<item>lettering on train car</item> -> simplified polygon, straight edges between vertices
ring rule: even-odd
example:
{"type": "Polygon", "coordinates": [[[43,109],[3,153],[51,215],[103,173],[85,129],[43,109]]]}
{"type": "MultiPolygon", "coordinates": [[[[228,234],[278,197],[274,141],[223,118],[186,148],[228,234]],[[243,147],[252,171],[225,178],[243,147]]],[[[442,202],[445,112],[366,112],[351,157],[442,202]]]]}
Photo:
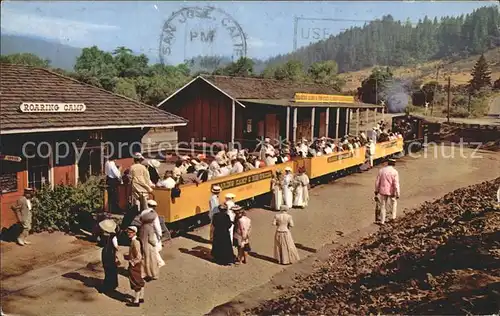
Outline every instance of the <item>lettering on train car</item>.
{"type": "Polygon", "coordinates": [[[261,173],[242,177],[235,179],[226,181],[219,183],[217,183],[221,188],[223,190],[229,189],[240,186],[266,179],[268,179],[272,177],[272,171],[267,171],[261,173]]]}
{"type": "Polygon", "coordinates": [[[384,144],[380,147],[384,148],[388,148],[397,146],[397,141],[391,141],[391,142],[384,144]]]}
{"type": "Polygon", "coordinates": [[[352,153],[346,153],[344,154],[336,155],[328,158],[327,161],[329,163],[331,163],[337,161],[354,157],[354,154],[352,153]]]}

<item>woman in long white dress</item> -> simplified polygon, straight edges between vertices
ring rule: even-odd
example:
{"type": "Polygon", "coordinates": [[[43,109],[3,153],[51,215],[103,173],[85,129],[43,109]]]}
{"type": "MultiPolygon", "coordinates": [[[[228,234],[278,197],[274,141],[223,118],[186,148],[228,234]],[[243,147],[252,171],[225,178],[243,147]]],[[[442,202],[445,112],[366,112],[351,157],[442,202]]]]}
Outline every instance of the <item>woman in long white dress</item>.
{"type": "Polygon", "coordinates": [[[271,209],[277,211],[279,211],[281,206],[283,203],[283,197],[282,184],[283,180],[282,177],[282,173],[280,170],[276,170],[276,174],[271,181],[272,191],[271,209]]]}
{"type": "Polygon", "coordinates": [[[295,191],[294,204],[293,202],[294,207],[297,207],[302,208],[307,207],[309,198],[309,179],[306,173],[305,174],[305,169],[304,167],[300,167],[298,171],[299,173],[295,178],[296,187],[295,191]]]}
{"type": "Polygon", "coordinates": [[[233,244],[234,223],[235,218],[235,214],[233,210],[231,209],[236,205],[234,201],[234,200],[236,196],[231,193],[229,193],[225,195],[225,204],[227,207],[227,214],[229,217],[232,223],[233,223],[229,229],[231,244],[233,244]]]}
{"type": "Polygon", "coordinates": [[[292,208],[293,204],[293,191],[292,193],[293,187],[293,182],[294,178],[293,176],[291,167],[286,167],[285,170],[285,175],[283,181],[283,204],[287,206],[288,208],[292,208]]]}

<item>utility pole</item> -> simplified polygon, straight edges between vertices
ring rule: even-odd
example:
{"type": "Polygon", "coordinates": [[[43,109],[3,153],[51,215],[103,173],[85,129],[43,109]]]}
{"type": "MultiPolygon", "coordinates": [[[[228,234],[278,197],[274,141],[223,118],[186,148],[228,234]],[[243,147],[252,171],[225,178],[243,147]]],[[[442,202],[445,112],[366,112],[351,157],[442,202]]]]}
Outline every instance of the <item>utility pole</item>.
{"type": "Polygon", "coordinates": [[[436,77],[436,84],[434,90],[434,96],[432,101],[431,110],[431,117],[433,113],[433,110],[436,98],[437,87],[439,84],[438,79],[439,75],[439,71],[441,67],[441,65],[439,65],[437,66],[436,77]]]}
{"type": "Polygon", "coordinates": [[[449,124],[450,120],[450,113],[451,95],[451,78],[449,75],[448,80],[448,90],[447,107],[447,121],[449,124]]]}

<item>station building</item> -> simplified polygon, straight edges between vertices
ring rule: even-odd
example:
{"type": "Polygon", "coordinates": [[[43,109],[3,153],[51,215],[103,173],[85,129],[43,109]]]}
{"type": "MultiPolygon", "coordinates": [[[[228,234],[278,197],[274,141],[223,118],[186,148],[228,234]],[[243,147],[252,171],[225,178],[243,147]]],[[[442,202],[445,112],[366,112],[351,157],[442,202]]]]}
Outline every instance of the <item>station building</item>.
{"type": "Polygon", "coordinates": [[[1,63],[0,75],[0,187],[1,225],[6,228],[16,221],[10,207],[23,193],[25,187],[41,188],[42,185],[75,185],[80,182],[85,182],[90,176],[103,174],[104,157],[109,155],[115,159],[117,164],[124,170],[133,163],[132,153],[141,150],[144,136],[150,129],[173,129],[187,125],[185,119],[145,104],[75,80],[46,69],[1,63]]]}
{"type": "Polygon", "coordinates": [[[383,114],[384,107],[356,102],[353,96],[343,96],[331,86],[323,84],[281,81],[277,80],[241,77],[207,76],[202,75],[195,78],[163,101],[158,106],[162,109],[186,118],[191,124],[178,129],[178,140],[185,142],[207,142],[240,143],[249,148],[255,146],[260,138],[267,137],[276,140],[287,139],[295,142],[301,138],[312,139],[316,137],[326,136],[332,138],[339,138],[349,133],[350,121],[355,119],[376,118],[378,112],[383,114]]]}

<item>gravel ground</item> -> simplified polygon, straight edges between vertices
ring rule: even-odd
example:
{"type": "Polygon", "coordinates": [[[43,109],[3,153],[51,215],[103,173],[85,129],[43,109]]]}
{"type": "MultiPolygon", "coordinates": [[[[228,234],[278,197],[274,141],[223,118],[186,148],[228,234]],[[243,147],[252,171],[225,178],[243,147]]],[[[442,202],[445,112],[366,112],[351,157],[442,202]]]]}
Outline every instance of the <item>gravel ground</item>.
{"type": "MultiPolygon", "coordinates": [[[[205,240],[208,236],[208,227],[201,228],[185,237],[176,238],[163,249],[163,256],[167,264],[162,268],[160,280],[146,284],[146,303],[138,309],[127,307],[123,301],[131,293],[126,277],[120,276],[119,294],[109,297],[98,293],[95,287],[103,276],[101,266],[92,266],[38,285],[7,297],[2,302],[3,311],[9,314],[26,315],[198,315],[209,312],[214,306],[221,304],[254,287],[267,283],[273,276],[287,268],[273,263],[272,256],[274,229],[271,225],[273,213],[262,209],[254,209],[249,212],[253,227],[252,247],[255,252],[247,265],[232,267],[220,267],[206,259],[211,245],[205,240]]],[[[307,210],[291,210],[296,226],[292,232],[302,258],[312,254],[323,245],[342,238],[347,234],[371,225],[373,221],[373,184],[377,169],[365,173],[356,174],[337,180],[332,184],[318,186],[311,191],[311,202],[307,210]]],[[[438,150],[439,157],[423,156],[419,158],[406,157],[400,160],[397,167],[400,171],[402,194],[399,205],[399,215],[406,208],[414,207],[423,202],[437,198],[454,189],[493,178],[500,168],[500,154],[484,152],[479,153],[483,158],[471,159],[472,150],[464,149],[464,158],[457,152],[454,158],[441,158],[441,152],[449,156],[450,148],[444,148],[442,152],[438,150]]]]}

